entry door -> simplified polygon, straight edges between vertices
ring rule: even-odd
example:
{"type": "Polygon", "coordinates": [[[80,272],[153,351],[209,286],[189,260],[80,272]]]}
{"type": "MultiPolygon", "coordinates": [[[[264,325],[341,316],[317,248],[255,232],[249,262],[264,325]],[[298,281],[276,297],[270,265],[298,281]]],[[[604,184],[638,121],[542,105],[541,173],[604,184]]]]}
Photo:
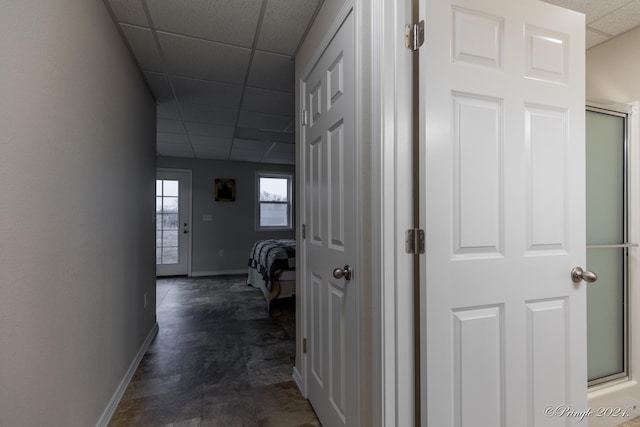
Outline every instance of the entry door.
{"type": "Polygon", "coordinates": [[[355,117],[353,17],[351,12],[302,83],[303,104],[308,120],[302,131],[305,154],[305,168],[306,202],[305,211],[306,237],[304,241],[306,257],[305,281],[307,300],[307,371],[308,397],[323,425],[330,426],[354,425],[357,394],[356,382],[357,320],[356,306],[358,279],[355,251],[355,220],[357,197],[355,190],[355,140],[354,127],[355,117]]]}
{"type": "Polygon", "coordinates": [[[573,283],[570,273],[574,267],[585,267],[584,16],[534,0],[420,0],[420,17],[425,20],[425,41],[420,51],[420,226],[425,229],[426,253],[421,258],[421,309],[422,425],[435,426],[581,426],[579,418],[566,415],[565,407],[586,410],[586,282],[573,283]]]}
{"type": "Polygon", "coordinates": [[[191,187],[191,171],[158,170],[156,182],[156,272],[157,276],[177,275],[189,275],[190,223],[191,187]]]}

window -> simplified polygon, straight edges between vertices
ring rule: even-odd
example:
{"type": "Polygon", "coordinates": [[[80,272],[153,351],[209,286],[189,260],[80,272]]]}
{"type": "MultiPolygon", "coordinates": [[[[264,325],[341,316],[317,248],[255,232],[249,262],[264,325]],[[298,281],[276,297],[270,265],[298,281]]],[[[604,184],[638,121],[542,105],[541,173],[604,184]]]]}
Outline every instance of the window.
{"type": "Polygon", "coordinates": [[[293,176],[289,174],[284,174],[257,172],[257,190],[258,194],[257,201],[257,230],[291,230],[293,227],[292,212],[292,187],[293,176]]]}

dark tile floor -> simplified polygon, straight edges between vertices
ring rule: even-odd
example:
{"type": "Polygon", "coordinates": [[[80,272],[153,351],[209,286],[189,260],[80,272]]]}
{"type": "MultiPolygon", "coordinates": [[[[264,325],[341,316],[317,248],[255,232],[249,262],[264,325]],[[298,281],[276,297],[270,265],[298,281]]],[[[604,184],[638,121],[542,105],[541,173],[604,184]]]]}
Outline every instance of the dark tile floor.
{"type": "Polygon", "coordinates": [[[225,426],[272,426],[283,427],[320,425],[308,401],[303,398],[292,379],[295,350],[295,323],[294,302],[292,298],[276,301],[268,314],[262,292],[246,285],[245,276],[224,276],[205,278],[167,278],[157,280],[157,314],[159,333],[142,360],[109,425],[114,426],[162,426],[166,427],[225,426]]]}

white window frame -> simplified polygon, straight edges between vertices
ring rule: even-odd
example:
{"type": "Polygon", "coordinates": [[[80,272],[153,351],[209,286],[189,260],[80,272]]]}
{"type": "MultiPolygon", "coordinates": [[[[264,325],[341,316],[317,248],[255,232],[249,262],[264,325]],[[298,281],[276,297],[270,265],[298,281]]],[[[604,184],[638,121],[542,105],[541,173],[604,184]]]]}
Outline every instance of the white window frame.
{"type": "Polygon", "coordinates": [[[255,177],[256,199],[255,217],[256,231],[290,231],[294,229],[293,206],[293,183],[294,177],[292,173],[270,172],[257,171],[255,177]],[[288,224],[284,226],[265,226],[261,225],[260,220],[261,205],[260,196],[260,178],[270,178],[287,179],[287,190],[288,194],[287,209],[288,224]]]}

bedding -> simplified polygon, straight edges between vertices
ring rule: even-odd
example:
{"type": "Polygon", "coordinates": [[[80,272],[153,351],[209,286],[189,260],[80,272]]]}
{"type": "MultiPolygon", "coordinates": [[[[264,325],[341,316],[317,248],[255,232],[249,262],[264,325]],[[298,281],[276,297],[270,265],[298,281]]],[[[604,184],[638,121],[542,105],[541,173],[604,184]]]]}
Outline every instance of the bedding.
{"type": "Polygon", "coordinates": [[[271,300],[278,298],[290,296],[295,293],[295,264],[296,244],[295,240],[289,239],[279,240],[271,239],[269,240],[262,240],[255,243],[250,253],[247,283],[252,286],[261,289],[268,303],[267,308],[269,309],[271,300]]]}

